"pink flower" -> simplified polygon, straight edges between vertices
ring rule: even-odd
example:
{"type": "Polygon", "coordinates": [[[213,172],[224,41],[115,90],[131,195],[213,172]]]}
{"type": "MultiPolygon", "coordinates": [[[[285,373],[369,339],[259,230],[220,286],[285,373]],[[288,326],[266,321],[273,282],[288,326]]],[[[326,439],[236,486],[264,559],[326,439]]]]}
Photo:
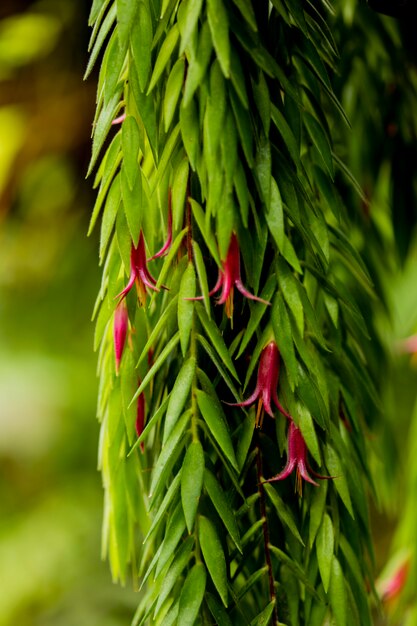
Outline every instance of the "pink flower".
{"type": "Polygon", "coordinates": [[[381,598],[384,602],[389,602],[395,599],[399,595],[405,584],[408,576],[410,565],[408,558],[395,570],[392,576],[381,584],[380,594],[381,598]]]}
{"type": "MultiPolygon", "coordinates": [[[[142,433],[144,428],[145,414],[145,398],[143,392],[138,396],[137,403],[137,413],[135,425],[136,433],[139,438],[142,433]]],[[[141,442],[140,447],[143,454],[144,451],[144,444],[145,443],[141,442]]]]}
{"type": "MultiPolygon", "coordinates": [[[[232,233],[231,239],[226,259],[222,264],[223,268],[219,272],[218,279],[213,289],[209,292],[209,296],[211,296],[221,289],[220,297],[217,300],[217,304],[226,304],[226,313],[227,317],[232,318],[233,314],[233,296],[235,287],[245,297],[252,300],[258,301],[264,304],[270,305],[270,302],[262,299],[250,293],[244,286],[241,279],[240,264],[240,254],[239,247],[236,235],[232,233]]],[[[201,296],[194,299],[203,299],[201,296]]]]}
{"type": "Polygon", "coordinates": [[[320,479],[328,479],[333,478],[328,476],[322,476],[313,471],[309,465],[307,459],[307,448],[304,439],[300,430],[291,419],[288,434],[288,449],[287,462],[283,470],[273,478],[263,481],[267,483],[283,480],[287,478],[296,469],[296,489],[300,496],[302,495],[302,485],[301,478],[313,485],[318,487],[318,483],[311,478],[310,474],[320,479]]]}
{"type": "Polygon", "coordinates": [[[168,198],[168,229],[167,238],[164,244],[160,250],[148,259],[148,262],[161,257],[165,255],[169,249],[171,245],[172,241],[172,206],[171,193],[171,189],[169,189],[168,198]]]}
{"type": "Polygon", "coordinates": [[[146,289],[148,288],[154,291],[160,291],[156,286],[156,281],[149,272],[147,265],[145,246],[143,234],[141,230],[137,249],[132,245],[130,259],[130,264],[131,268],[130,277],[127,285],[115,298],[124,298],[132,288],[135,283],[136,285],[138,296],[141,305],[144,305],[146,301],[146,289]]]}
{"type": "Polygon", "coordinates": [[[116,118],[112,121],[112,125],[114,125],[121,124],[126,118],[126,113],[123,113],[123,114],[116,118]]]}
{"type": "Polygon", "coordinates": [[[284,409],[279,401],[277,394],[277,389],[279,377],[280,363],[280,354],[277,346],[275,342],[270,342],[263,350],[260,357],[257,377],[257,381],[255,389],[251,396],[246,400],[240,403],[230,404],[232,406],[241,406],[245,407],[251,405],[258,399],[258,405],[256,417],[256,427],[262,427],[263,419],[263,409],[274,419],[274,414],[271,405],[271,399],[278,410],[286,417],[290,419],[292,418],[284,409]]]}
{"type": "Polygon", "coordinates": [[[116,367],[116,374],[118,374],[121,360],[125,344],[128,326],[128,313],[126,304],[123,299],[117,306],[115,311],[114,318],[113,332],[116,367]]]}

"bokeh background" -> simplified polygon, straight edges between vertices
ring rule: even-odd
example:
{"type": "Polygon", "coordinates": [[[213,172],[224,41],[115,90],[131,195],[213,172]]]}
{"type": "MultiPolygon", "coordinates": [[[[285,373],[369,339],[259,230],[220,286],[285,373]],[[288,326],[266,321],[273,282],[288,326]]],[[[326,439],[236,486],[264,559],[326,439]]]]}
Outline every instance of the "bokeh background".
{"type": "Polygon", "coordinates": [[[82,81],[87,61],[89,1],[85,0],[47,0],[43,1],[3,0],[0,4],[0,582],[0,626],[113,626],[130,623],[135,605],[135,594],[112,584],[107,565],[100,560],[102,500],[101,480],[96,468],[99,427],[95,418],[97,387],[91,316],[99,284],[97,235],[85,237],[94,199],[91,180],[84,181],[91,149],[90,138],[95,99],[95,77],[82,81]]]}
{"type": "MultiPolygon", "coordinates": [[[[88,240],[86,236],[94,195],[92,180],[84,181],[90,154],[90,138],[96,89],[94,73],[85,83],[82,78],[87,64],[89,0],[2,0],[0,6],[0,584],[0,626],[113,626],[129,624],[135,608],[135,592],[112,584],[107,564],[100,560],[102,501],[101,480],[96,468],[99,427],[95,418],[97,386],[91,315],[100,279],[97,232],[88,240]]],[[[377,320],[381,339],[392,358],[379,364],[381,401],[387,417],[373,433],[376,501],[372,506],[377,571],[387,577],[417,547],[417,433],[415,403],[417,385],[416,350],[405,350],[403,340],[417,331],[417,250],[415,239],[417,172],[417,80],[415,38],[406,23],[383,18],[353,0],[340,0],[334,23],[335,35],[342,53],[336,88],[352,122],[353,130],[335,131],[338,148],[369,198],[365,204],[341,184],[343,197],[365,220],[358,220],[355,236],[377,280],[379,292],[387,303],[377,320]]],[[[402,604],[389,604],[385,615],[376,609],[376,624],[404,623],[404,614],[417,619],[412,589],[402,604]]]]}

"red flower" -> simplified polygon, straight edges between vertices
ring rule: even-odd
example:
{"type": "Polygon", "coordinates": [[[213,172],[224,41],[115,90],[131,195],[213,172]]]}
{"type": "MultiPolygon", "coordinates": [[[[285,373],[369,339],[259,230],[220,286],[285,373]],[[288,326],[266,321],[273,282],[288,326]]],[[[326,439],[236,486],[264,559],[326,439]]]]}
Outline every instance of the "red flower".
{"type": "Polygon", "coordinates": [[[273,478],[263,481],[268,483],[286,479],[296,469],[296,489],[300,496],[302,495],[302,485],[301,478],[313,485],[318,486],[317,482],[313,480],[310,474],[320,479],[329,479],[333,477],[319,475],[313,471],[309,465],[307,459],[307,448],[304,439],[300,430],[291,419],[288,434],[288,449],[287,462],[283,470],[273,478]]]}
{"type": "MultiPolygon", "coordinates": [[[[211,296],[221,289],[221,293],[216,304],[226,304],[226,316],[232,319],[233,313],[233,300],[234,286],[245,297],[252,300],[258,301],[264,304],[270,305],[270,302],[262,299],[250,293],[244,286],[241,279],[240,266],[240,254],[239,247],[236,235],[233,232],[230,243],[225,262],[222,262],[223,268],[219,272],[218,279],[213,289],[209,292],[209,296],[211,296]]],[[[203,299],[201,296],[193,299],[203,299]]]]}
{"type": "Polygon", "coordinates": [[[156,281],[149,272],[147,265],[145,246],[143,234],[141,230],[137,249],[132,243],[130,262],[131,269],[130,276],[127,286],[115,297],[117,298],[122,297],[123,299],[135,284],[136,285],[139,301],[144,306],[146,299],[146,287],[154,291],[160,291],[156,286],[156,281]]]}
{"type": "Polygon", "coordinates": [[[290,414],[286,412],[279,401],[277,394],[277,389],[279,377],[280,363],[280,354],[277,346],[275,342],[270,342],[263,350],[260,357],[258,370],[256,387],[252,395],[246,400],[240,403],[230,404],[232,406],[241,406],[245,407],[251,405],[259,398],[256,419],[256,427],[262,427],[263,419],[263,409],[274,419],[274,414],[271,405],[271,400],[282,414],[291,420],[290,414]]]}
{"type": "Polygon", "coordinates": [[[116,367],[116,374],[118,374],[120,364],[124,349],[128,326],[128,313],[126,304],[123,299],[117,306],[115,311],[114,318],[113,332],[116,367]]]}
{"type": "Polygon", "coordinates": [[[380,592],[381,599],[385,602],[389,602],[393,600],[398,597],[404,586],[407,580],[410,567],[410,563],[408,559],[407,559],[397,568],[389,579],[384,581],[380,586],[381,587],[380,592]]]}

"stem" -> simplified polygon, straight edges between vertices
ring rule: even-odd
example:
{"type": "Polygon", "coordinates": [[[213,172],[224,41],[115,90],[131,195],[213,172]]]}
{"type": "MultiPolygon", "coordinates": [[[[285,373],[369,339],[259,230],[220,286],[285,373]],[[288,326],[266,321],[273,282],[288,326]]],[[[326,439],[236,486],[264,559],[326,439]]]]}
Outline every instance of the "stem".
{"type": "Polygon", "coordinates": [[[266,513],[266,508],[265,493],[262,482],[263,471],[261,451],[260,449],[259,440],[258,440],[256,448],[256,460],[257,474],[258,490],[260,498],[260,511],[263,522],[262,529],[263,527],[264,546],[266,562],[268,568],[269,588],[270,599],[274,602],[273,626],[279,626],[278,614],[275,590],[275,584],[272,565],[271,555],[269,547],[269,528],[266,513]]]}

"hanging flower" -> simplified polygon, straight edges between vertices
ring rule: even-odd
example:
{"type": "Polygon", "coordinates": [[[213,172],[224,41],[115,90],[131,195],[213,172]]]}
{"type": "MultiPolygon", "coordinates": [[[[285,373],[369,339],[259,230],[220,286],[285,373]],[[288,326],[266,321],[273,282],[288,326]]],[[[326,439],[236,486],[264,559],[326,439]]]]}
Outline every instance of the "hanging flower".
{"type": "Polygon", "coordinates": [[[256,416],[256,427],[261,428],[263,423],[264,410],[274,419],[274,414],[271,405],[271,399],[279,411],[286,417],[291,419],[290,415],[282,406],[278,398],[277,389],[279,377],[280,363],[280,354],[276,343],[272,341],[262,351],[259,362],[256,387],[251,396],[246,400],[240,403],[230,404],[232,406],[246,407],[252,404],[258,399],[258,404],[256,416]]]}
{"type": "MultiPolygon", "coordinates": [[[[263,299],[252,294],[246,289],[241,280],[240,263],[240,252],[236,234],[232,233],[231,239],[228,251],[226,256],[226,260],[222,263],[222,270],[219,270],[218,279],[213,289],[209,293],[210,297],[221,289],[220,297],[217,300],[217,304],[225,304],[227,318],[232,318],[233,314],[233,296],[235,287],[246,298],[260,302],[267,305],[271,303],[263,299]]],[[[202,299],[202,295],[193,299],[198,300],[202,299]]]]}
{"type": "Polygon", "coordinates": [[[117,306],[114,315],[113,333],[116,368],[116,374],[118,374],[125,344],[128,326],[128,313],[126,304],[123,299],[117,306]]]}
{"type": "Polygon", "coordinates": [[[115,298],[124,298],[132,288],[135,283],[137,290],[139,300],[142,306],[144,306],[146,299],[146,289],[148,288],[156,292],[160,290],[156,286],[156,281],[150,273],[147,266],[144,238],[141,230],[137,248],[132,244],[130,259],[130,264],[131,268],[130,277],[127,285],[115,298]]]}
{"type": "Polygon", "coordinates": [[[273,478],[263,481],[267,483],[274,482],[286,479],[296,469],[296,491],[302,496],[302,479],[317,487],[318,483],[314,481],[310,474],[319,479],[329,479],[333,477],[319,475],[313,471],[309,465],[307,459],[307,447],[300,430],[291,419],[288,434],[288,446],[287,461],[283,470],[273,478]]]}

